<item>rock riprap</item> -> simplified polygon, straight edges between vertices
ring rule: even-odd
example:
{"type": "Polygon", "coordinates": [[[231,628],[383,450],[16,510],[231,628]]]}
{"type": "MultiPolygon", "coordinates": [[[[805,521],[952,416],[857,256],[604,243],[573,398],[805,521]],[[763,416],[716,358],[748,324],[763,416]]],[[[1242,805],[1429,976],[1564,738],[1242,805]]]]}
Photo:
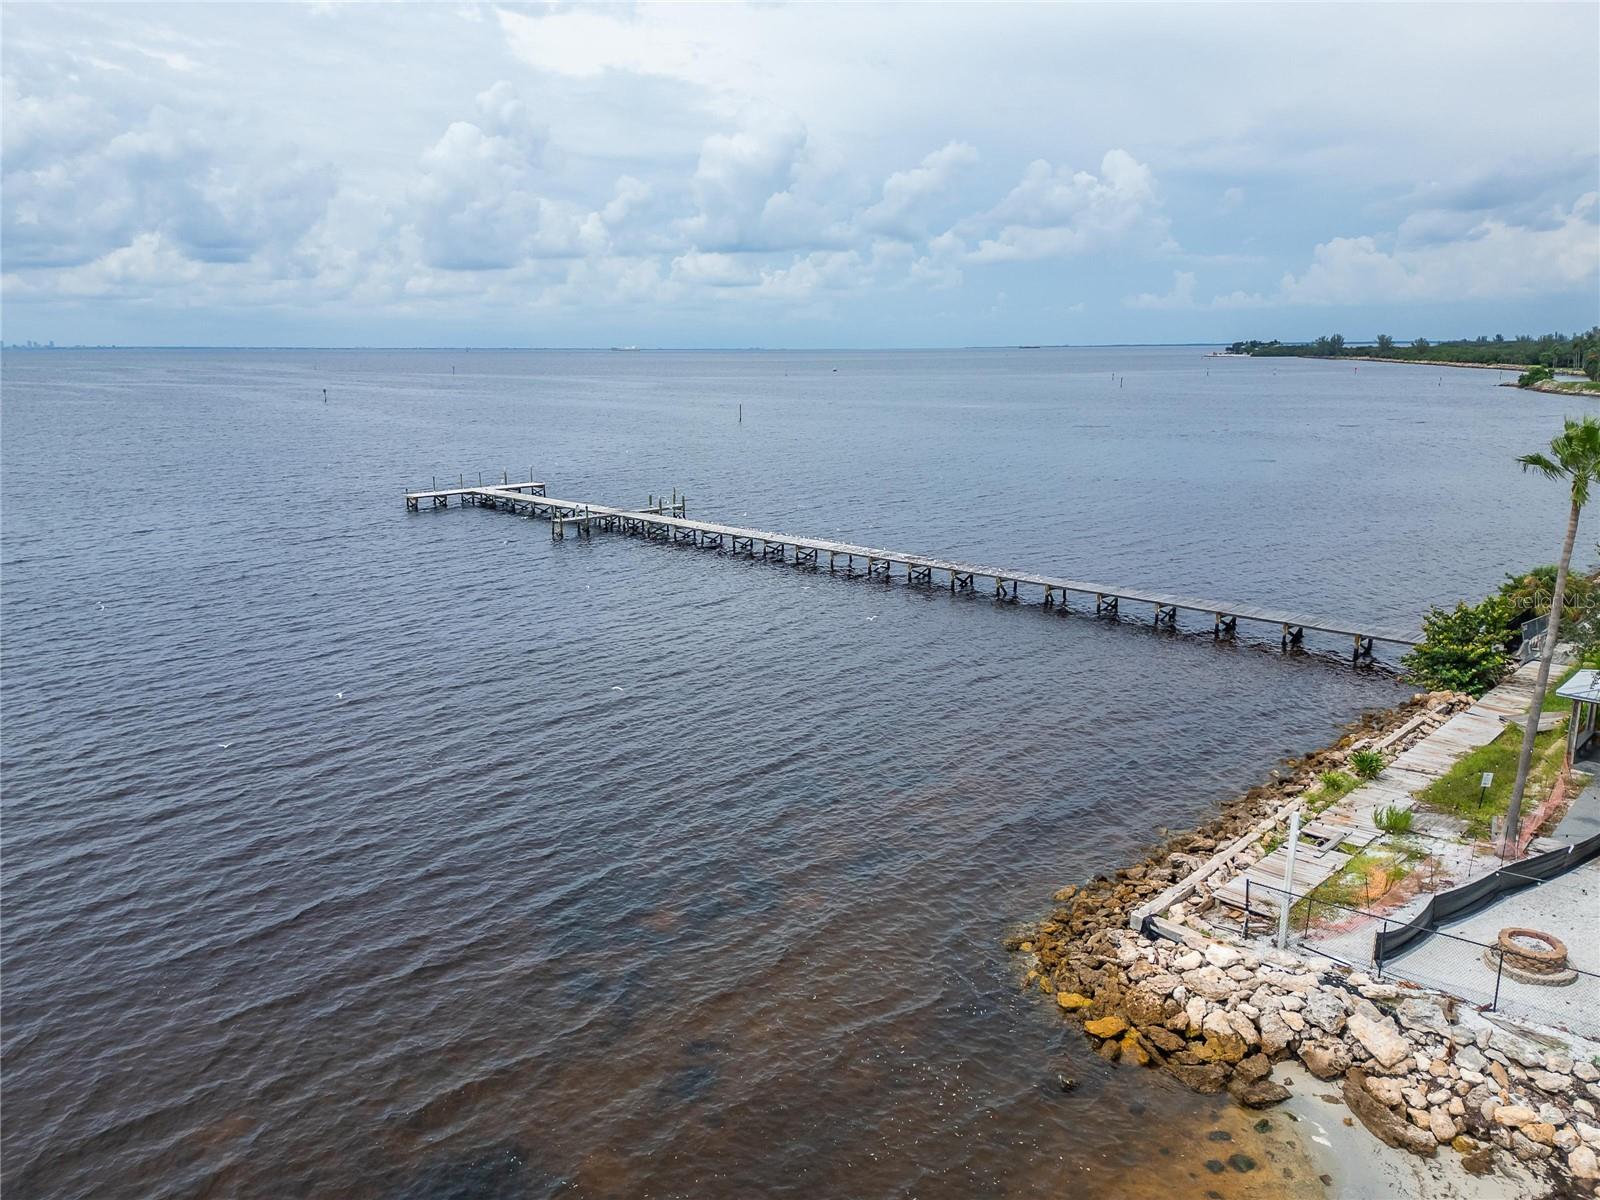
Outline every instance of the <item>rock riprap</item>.
{"type": "MultiPolygon", "coordinates": [[[[1176,907],[1166,928],[1186,940],[1146,937],[1128,928],[1130,913],[1200,867],[1209,852],[1249,831],[1270,810],[1306,788],[1315,773],[1341,765],[1352,738],[1291,764],[1292,774],[1245,794],[1202,831],[1177,836],[1145,862],[1056,892],[1057,906],[1045,920],[1006,939],[1006,948],[1030,956],[1025,985],[1052,994],[1060,1010],[1078,1020],[1104,1059],[1166,1070],[1197,1092],[1227,1092],[1246,1107],[1269,1107],[1291,1094],[1272,1074],[1273,1065],[1294,1058],[1319,1080],[1343,1080],[1342,1098],[1355,1117],[1389,1145],[1432,1156],[1443,1145],[1461,1154],[1468,1170],[1489,1170],[1497,1152],[1548,1171],[1568,1187],[1592,1194],[1600,1176],[1600,1046],[1557,1047],[1494,1023],[1465,1005],[1276,950],[1229,944],[1176,907]]],[[[1366,734],[1403,724],[1424,707],[1440,710],[1440,696],[1421,696],[1369,724],[1366,734]]]]}

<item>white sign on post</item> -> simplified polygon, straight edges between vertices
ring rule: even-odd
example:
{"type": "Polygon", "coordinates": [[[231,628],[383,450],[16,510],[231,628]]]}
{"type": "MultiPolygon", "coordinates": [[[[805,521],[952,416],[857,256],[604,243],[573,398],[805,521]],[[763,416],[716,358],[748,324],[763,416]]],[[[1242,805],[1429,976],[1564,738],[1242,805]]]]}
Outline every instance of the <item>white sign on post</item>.
{"type": "Polygon", "coordinates": [[[1481,787],[1485,789],[1489,788],[1492,784],[1494,776],[1492,772],[1483,772],[1481,779],[1481,787]]]}

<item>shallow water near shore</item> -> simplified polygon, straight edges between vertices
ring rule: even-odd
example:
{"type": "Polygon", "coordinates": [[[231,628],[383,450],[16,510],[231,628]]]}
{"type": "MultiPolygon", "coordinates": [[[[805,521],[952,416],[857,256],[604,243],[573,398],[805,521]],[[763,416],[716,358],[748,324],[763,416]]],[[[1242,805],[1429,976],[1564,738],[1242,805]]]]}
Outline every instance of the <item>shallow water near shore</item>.
{"type": "Polygon", "coordinates": [[[4,1187],[8,1195],[691,1196],[1163,1196],[1311,1185],[1286,1144],[1254,1144],[1255,1170],[1209,1170],[1219,1126],[1246,1145],[1255,1120],[1158,1075],[1103,1064],[1039,994],[1023,992],[1001,935],[1046,908],[1054,888],[1130,861],[1165,828],[1189,827],[1275,766],[1409,692],[1383,670],[1352,670],[1331,641],[1289,658],[1270,646],[837,577],[603,535],[552,545],[547,524],[481,510],[404,513],[399,493],[439,477],[537,473],[557,496],[630,504],[678,487],[693,516],[1413,627],[1424,604],[1480,594],[1559,532],[1559,495],[1519,475],[1510,457],[1548,436],[1564,401],[1497,389],[1494,372],[1224,359],[1182,348],[865,354],[101,351],[5,356],[1,689],[4,708],[4,1187]]]}

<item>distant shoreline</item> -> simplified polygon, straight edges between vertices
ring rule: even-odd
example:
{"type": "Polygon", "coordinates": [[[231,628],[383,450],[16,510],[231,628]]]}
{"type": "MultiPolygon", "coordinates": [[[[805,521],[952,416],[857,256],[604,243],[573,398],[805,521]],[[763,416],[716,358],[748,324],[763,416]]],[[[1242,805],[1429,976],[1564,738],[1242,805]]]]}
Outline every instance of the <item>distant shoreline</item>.
{"type": "MultiPolygon", "coordinates": [[[[1336,356],[1307,355],[1271,355],[1249,356],[1262,358],[1279,357],[1291,357],[1321,361],[1349,361],[1386,363],[1400,365],[1434,366],[1488,370],[1511,371],[1520,374],[1529,370],[1529,364],[1495,363],[1475,363],[1450,360],[1422,359],[1402,359],[1368,355],[1343,354],[1336,356]]],[[[1559,373],[1577,379],[1583,378],[1582,374],[1562,369],[1559,373]]]]}

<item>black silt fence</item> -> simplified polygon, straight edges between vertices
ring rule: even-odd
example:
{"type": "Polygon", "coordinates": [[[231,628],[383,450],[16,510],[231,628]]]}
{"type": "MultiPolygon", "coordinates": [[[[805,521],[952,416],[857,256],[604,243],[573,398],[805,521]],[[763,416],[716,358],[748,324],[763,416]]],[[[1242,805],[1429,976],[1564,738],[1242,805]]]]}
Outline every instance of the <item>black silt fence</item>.
{"type": "Polygon", "coordinates": [[[1380,969],[1385,962],[1415,943],[1430,936],[1440,924],[1474,914],[1504,896],[1557,877],[1600,854],[1600,835],[1595,835],[1582,842],[1545,853],[1496,871],[1456,888],[1436,895],[1407,923],[1385,929],[1374,936],[1374,960],[1380,969]]]}

